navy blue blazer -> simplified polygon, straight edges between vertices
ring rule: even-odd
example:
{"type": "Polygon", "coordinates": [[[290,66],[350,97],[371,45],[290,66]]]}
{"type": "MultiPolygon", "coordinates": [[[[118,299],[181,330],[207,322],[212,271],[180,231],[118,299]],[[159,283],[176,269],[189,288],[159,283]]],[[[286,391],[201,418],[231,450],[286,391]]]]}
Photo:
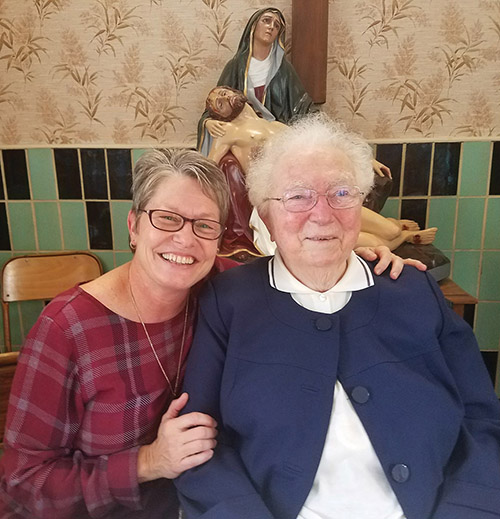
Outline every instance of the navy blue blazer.
{"type": "Polygon", "coordinates": [[[219,425],[218,445],[211,461],[182,475],[175,481],[188,519],[295,519],[309,494],[317,470],[329,424],[335,381],[339,378],[366,430],[389,481],[408,519],[490,519],[500,516],[500,407],[470,327],[447,306],[440,289],[429,275],[407,267],[396,282],[386,275],[375,278],[375,286],[355,293],[346,307],[331,316],[310,311],[297,305],[289,295],[269,287],[266,257],[226,272],[209,282],[201,298],[199,321],[189,358],[184,389],[191,395],[185,412],[200,411],[214,416],[219,425]]]}

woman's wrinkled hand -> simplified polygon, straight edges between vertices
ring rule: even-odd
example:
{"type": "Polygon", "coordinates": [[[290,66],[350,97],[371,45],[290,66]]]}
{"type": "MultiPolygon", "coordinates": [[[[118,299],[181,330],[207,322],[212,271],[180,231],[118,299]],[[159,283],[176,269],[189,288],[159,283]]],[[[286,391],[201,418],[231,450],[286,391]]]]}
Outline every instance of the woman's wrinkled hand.
{"type": "Polygon", "coordinates": [[[418,260],[410,258],[404,259],[391,252],[389,248],[385,246],[378,246],[376,247],[360,247],[356,248],[355,252],[364,259],[368,261],[372,261],[379,260],[374,269],[375,274],[378,275],[382,274],[389,266],[391,267],[390,276],[393,279],[397,279],[401,273],[405,265],[410,265],[424,272],[427,268],[426,265],[418,260]]]}
{"type": "Polygon", "coordinates": [[[226,132],[226,126],[228,123],[212,119],[206,119],[205,126],[209,134],[214,138],[219,138],[224,136],[226,132]]]}
{"type": "Polygon", "coordinates": [[[206,414],[195,412],[179,416],[180,411],[184,408],[188,400],[188,393],[183,393],[180,397],[172,401],[166,413],[163,415],[156,439],[153,443],[140,447],[138,457],[138,481],[142,482],[162,478],[174,479],[185,471],[208,461],[213,455],[213,450],[216,446],[217,424],[213,418],[206,414]]]}

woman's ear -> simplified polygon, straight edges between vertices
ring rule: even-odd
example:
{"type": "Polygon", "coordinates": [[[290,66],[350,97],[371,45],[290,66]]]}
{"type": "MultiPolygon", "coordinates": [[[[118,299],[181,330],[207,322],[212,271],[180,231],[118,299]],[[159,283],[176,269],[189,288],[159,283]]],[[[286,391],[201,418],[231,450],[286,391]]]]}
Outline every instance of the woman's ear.
{"type": "Polygon", "coordinates": [[[136,246],[137,229],[137,225],[138,217],[134,210],[130,210],[127,217],[127,224],[129,233],[130,241],[130,247],[133,251],[136,246]]]}

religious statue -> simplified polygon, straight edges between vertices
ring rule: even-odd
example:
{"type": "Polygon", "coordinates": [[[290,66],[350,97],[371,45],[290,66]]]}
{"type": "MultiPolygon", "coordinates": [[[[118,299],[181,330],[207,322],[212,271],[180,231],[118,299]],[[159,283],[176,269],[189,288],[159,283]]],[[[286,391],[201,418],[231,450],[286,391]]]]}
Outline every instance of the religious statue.
{"type": "MultiPolygon", "coordinates": [[[[286,23],[283,15],[278,9],[270,7],[258,10],[250,18],[242,34],[236,54],[225,66],[219,79],[217,85],[226,85],[243,92],[258,115],[269,121],[276,120],[286,124],[295,116],[305,114],[315,109],[311,98],[305,90],[294,68],[286,58],[284,45],[286,23]]],[[[206,110],[198,123],[198,149],[207,155],[211,145],[210,141],[212,137],[220,137],[224,132],[224,124],[210,119],[206,110]]]]}
{"type": "MultiPolygon", "coordinates": [[[[233,172],[228,178],[232,198],[228,228],[230,240],[224,239],[221,254],[230,254],[235,251],[233,238],[244,229],[239,242],[240,247],[244,247],[244,240],[247,240],[247,250],[252,253],[273,254],[274,247],[266,228],[255,210],[252,210],[246,194],[244,175],[248,168],[252,153],[268,138],[282,130],[286,126],[278,121],[269,121],[259,117],[249,104],[245,95],[241,92],[225,86],[214,87],[208,95],[206,105],[208,113],[213,120],[221,120],[225,122],[224,134],[214,139],[208,156],[218,162],[230,151],[241,167],[233,172]],[[235,229],[233,222],[238,222],[235,229]]],[[[391,250],[406,242],[417,244],[428,244],[434,240],[437,228],[420,230],[418,224],[410,220],[398,220],[387,218],[363,206],[361,218],[361,231],[356,246],[368,246],[387,245],[391,250]]]]}

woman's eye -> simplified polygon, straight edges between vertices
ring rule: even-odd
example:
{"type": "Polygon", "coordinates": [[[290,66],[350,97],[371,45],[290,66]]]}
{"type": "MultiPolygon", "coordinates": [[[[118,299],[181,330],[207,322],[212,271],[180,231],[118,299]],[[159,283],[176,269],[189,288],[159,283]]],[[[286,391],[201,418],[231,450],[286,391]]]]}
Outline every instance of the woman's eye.
{"type": "Polygon", "coordinates": [[[180,220],[178,216],[165,214],[160,216],[161,219],[167,222],[177,222],[180,220]]]}

